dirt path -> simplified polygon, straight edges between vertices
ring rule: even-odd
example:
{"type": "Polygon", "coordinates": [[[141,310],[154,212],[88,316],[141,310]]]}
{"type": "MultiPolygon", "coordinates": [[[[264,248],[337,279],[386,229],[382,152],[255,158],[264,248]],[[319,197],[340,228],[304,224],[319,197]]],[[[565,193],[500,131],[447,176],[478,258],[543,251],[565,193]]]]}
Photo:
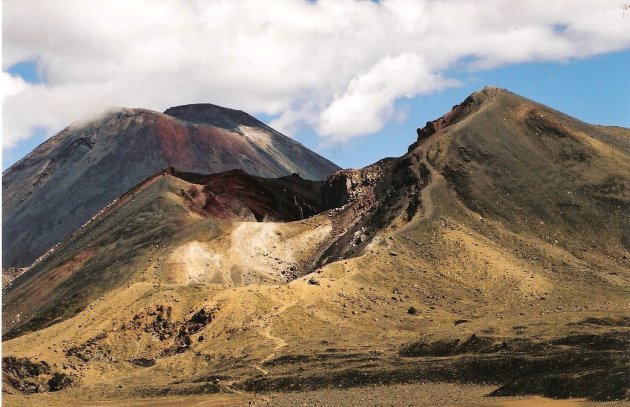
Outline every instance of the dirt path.
{"type": "Polygon", "coordinates": [[[434,210],[434,204],[433,200],[432,195],[433,190],[439,185],[443,185],[444,181],[442,177],[427,160],[425,156],[421,162],[421,163],[425,165],[429,171],[431,175],[431,179],[429,184],[421,191],[421,199],[424,211],[422,215],[419,220],[429,219],[433,216],[434,210]]]}
{"type": "Polygon", "coordinates": [[[276,345],[273,350],[268,356],[261,360],[261,363],[264,363],[272,359],[277,353],[280,349],[287,346],[287,342],[283,338],[276,336],[274,336],[271,332],[273,325],[273,320],[278,317],[287,310],[297,304],[297,299],[292,302],[287,304],[282,305],[270,318],[269,323],[262,332],[263,336],[270,339],[276,343],[276,345]]]}
{"type": "MultiPolygon", "coordinates": [[[[420,216],[417,216],[397,231],[397,235],[404,232],[417,227],[422,222],[432,219],[435,211],[435,206],[432,195],[433,191],[438,187],[446,187],[446,182],[443,176],[430,164],[426,158],[426,152],[423,151],[423,157],[420,163],[425,165],[431,176],[429,183],[421,190],[420,195],[423,212],[420,216]]],[[[427,144],[427,150],[431,144],[427,144]]]]}
{"type": "Polygon", "coordinates": [[[260,366],[275,357],[279,350],[289,345],[282,337],[276,336],[271,333],[273,326],[273,321],[290,308],[296,305],[299,299],[299,297],[292,302],[281,305],[276,311],[276,312],[268,316],[268,321],[266,326],[260,332],[261,335],[271,340],[276,344],[271,352],[267,356],[260,360],[259,364],[252,364],[251,366],[262,373],[263,375],[267,375],[269,372],[260,366]]]}

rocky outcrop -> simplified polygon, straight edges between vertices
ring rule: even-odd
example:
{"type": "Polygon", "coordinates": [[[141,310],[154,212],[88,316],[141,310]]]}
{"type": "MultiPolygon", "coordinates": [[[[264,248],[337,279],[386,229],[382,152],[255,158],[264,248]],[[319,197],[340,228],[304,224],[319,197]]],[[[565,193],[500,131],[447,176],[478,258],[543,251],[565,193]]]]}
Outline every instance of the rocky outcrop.
{"type": "MultiPolygon", "coordinates": [[[[72,386],[74,382],[73,378],[66,374],[61,372],[53,371],[49,364],[44,361],[32,361],[27,358],[18,358],[10,356],[2,359],[2,370],[3,382],[18,392],[26,394],[41,393],[51,391],[58,391],[72,386]]],[[[9,389],[3,388],[4,393],[9,389]]]]}
{"type": "Polygon", "coordinates": [[[439,118],[432,121],[428,121],[424,127],[416,129],[418,137],[416,142],[410,145],[408,151],[410,152],[414,150],[420,142],[434,134],[439,130],[454,124],[458,122],[472,113],[477,110],[482,103],[484,98],[481,93],[474,93],[466,98],[463,102],[457,105],[453,106],[452,110],[439,118]]]}
{"type": "Polygon", "coordinates": [[[398,217],[403,222],[409,222],[415,215],[419,207],[419,193],[427,184],[430,178],[428,171],[417,155],[409,154],[399,159],[385,159],[363,169],[339,171],[331,176],[322,186],[323,206],[327,209],[332,209],[333,227],[337,237],[323,253],[318,266],[340,259],[359,255],[385,225],[391,224],[398,217]]]}
{"type": "Polygon", "coordinates": [[[362,201],[359,205],[362,208],[366,208],[374,203],[374,187],[376,183],[382,175],[382,169],[378,164],[361,169],[352,169],[339,171],[335,173],[326,180],[322,187],[322,203],[323,209],[332,209],[341,207],[350,202],[362,201]]]}

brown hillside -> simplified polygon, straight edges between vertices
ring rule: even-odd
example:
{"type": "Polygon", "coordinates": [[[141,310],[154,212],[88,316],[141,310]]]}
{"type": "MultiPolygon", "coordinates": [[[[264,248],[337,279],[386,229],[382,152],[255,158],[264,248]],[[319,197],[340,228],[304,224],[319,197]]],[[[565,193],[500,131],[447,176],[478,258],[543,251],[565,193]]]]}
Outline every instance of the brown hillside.
{"type": "Polygon", "coordinates": [[[266,181],[232,172],[211,177],[162,175],[126,195],[8,287],[4,295],[5,357],[4,374],[16,403],[26,400],[23,393],[52,390],[47,381],[57,372],[73,382],[62,392],[30,396],[28,403],[60,402],[223,392],[260,393],[388,385],[399,383],[452,382],[492,385],[492,395],[538,394],[553,397],[584,397],[596,400],[628,399],[630,260],[628,251],[630,170],[630,130],[589,125],[505,90],[487,88],[470,96],[450,113],[419,130],[419,138],[404,157],[384,160],[362,169],[338,171],[320,185],[292,177],[266,181]],[[30,366],[30,376],[17,374],[19,366],[30,366]],[[28,364],[46,362],[49,369],[28,364]]]}

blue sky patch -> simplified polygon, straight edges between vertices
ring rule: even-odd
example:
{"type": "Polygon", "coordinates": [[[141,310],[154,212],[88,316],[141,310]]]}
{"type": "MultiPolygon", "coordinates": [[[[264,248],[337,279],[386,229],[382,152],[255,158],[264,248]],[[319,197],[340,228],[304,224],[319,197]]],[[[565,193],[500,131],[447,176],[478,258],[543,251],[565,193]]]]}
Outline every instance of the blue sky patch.
{"type": "Polygon", "coordinates": [[[7,72],[14,76],[19,76],[25,81],[29,83],[36,84],[45,83],[44,76],[36,61],[23,61],[15,64],[8,68],[7,72]]]}

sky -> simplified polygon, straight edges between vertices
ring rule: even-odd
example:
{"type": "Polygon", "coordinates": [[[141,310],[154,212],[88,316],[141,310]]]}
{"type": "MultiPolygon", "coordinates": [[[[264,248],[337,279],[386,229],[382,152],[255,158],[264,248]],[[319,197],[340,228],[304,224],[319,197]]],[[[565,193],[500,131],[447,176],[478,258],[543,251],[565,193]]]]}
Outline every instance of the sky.
{"type": "Polygon", "coordinates": [[[630,126],[630,2],[626,0],[472,0],[393,0],[371,1],[345,0],[276,0],[268,3],[255,0],[102,0],[97,2],[81,0],[4,0],[2,12],[2,164],[4,170],[39,144],[68,125],[115,107],[140,107],[161,111],[174,105],[207,102],[246,111],[343,167],[361,167],[387,156],[400,156],[415,139],[415,129],[444,114],[468,95],[488,85],[503,87],[590,123],[630,126]]]}

